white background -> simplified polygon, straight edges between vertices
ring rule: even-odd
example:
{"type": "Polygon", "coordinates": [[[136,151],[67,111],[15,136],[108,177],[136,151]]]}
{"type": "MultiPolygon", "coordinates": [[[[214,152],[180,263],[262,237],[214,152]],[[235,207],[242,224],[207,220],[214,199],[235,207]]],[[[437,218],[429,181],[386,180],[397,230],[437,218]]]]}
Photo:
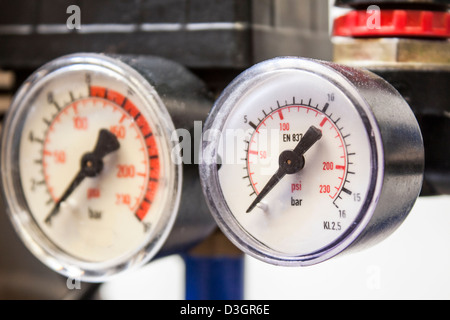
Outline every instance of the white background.
{"type": "MultiPolygon", "coordinates": [[[[293,268],[279,267],[266,264],[245,256],[245,299],[358,299],[450,299],[450,196],[441,197],[419,198],[412,212],[396,232],[378,245],[361,252],[341,256],[318,265],[304,268],[293,268]]],[[[111,282],[103,285],[100,292],[103,299],[184,299],[184,264],[179,256],[171,256],[151,263],[136,273],[122,276],[111,282]]]]}

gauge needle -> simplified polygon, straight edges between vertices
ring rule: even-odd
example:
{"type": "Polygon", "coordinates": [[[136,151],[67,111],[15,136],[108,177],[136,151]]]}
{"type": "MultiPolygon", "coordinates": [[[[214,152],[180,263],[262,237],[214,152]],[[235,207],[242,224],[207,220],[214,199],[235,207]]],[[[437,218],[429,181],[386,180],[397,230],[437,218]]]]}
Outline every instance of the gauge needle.
{"type": "Polygon", "coordinates": [[[279,157],[279,167],[275,174],[270,179],[247,210],[246,212],[248,213],[253,210],[256,205],[271,191],[286,174],[294,174],[303,169],[305,162],[303,155],[307,151],[323,136],[321,130],[313,126],[311,126],[304,135],[296,147],[292,150],[287,150],[282,152],[279,157]]]}
{"type": "Polygon", "coordinates": [[[120,145],[116,136],[106,129],[101,129],[99,133],[97,142],[93,151],[86,153],[82,156],[80,169],[66,190],[61,197],[55,204],[52,210],[45,219],[46,224],[51,224],[51,219],[58,213],[61,203],[65,201],[86,177],[95,177],[103,170],[103,158],[110,153],[119,149],[120,145]]]}

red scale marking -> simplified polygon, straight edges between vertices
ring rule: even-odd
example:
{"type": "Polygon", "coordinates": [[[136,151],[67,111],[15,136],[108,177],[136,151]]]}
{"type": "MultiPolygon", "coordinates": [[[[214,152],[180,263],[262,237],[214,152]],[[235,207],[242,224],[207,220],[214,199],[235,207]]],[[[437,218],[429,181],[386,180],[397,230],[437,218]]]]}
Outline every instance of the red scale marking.
{"type": "Polygon", "coordinates": [[[91,86],[90,89],[90,96],[93,97],[98,97],[105,98],[106,92],[106,88],[102,87],[95,86],[91,86]]]}
{"type": "Polygon", "coordinates": [[[139,112],[139,111],[135,106],[130,100],[127,100],[124,106],[124,108],[133,118],[136,117],[139,112]]]}
{"type": "MultiPolygon", "coordinates": [[[[160,176],[160,164],[158,156],[149,160],[150,179],[144,192],[145,196],[139,206],[136,212],[136,215],[141,221],[144,220],[150,208],[158,188],[158,180],[160,176]]],[[[112,90],[108,90],[104,87],[96,86],[90,86],[90,96],[95,97],[102,98],[112,102],[113,110],[118,110],[119,106],[133,118],[137,117],[139,110],[134,104],[121,94],[112,90]]],[[[151,134],[152,132],[148,123],[144,117],[140,116],[136,121],[136,125],[139,126],[143,136],[150,136],[145,139],[145,146],[147,149],[149,155],[154,154],[158,154],[158,150],[155,138],[151,134]]],[[[62,113],[67,114],[69,108],[72,107],[77,114],[77,105],[78,101],[73,103],[67,107],[55,117],[55,120],[59,122],[62,113]]],[[[54,201],[56,202],[57,198],[53,193],[53,188],[49,186],[49,191],[51,194],[54,201]]],[[[124,113],[119,122],[120,124],[127,118],[124,113]]],[[[44,151],[44,156],[51,156],[52,152],[48,151],[44,151]]],[[[50,143],[50,139],[46,136],[45,143],[46,144],[50,143]]],[[[45,173],[45,180],[49,181],[49,176],[45,173]]],[[[138,173],[139,176],[146,176],[146,174],[138,173]]],[[[46,162],[43,160],[44,168],[46,167],[46,162]]],[[[53,129],[53,123],[50,128],[51,132],[53,129]]],[[[133,126],[136,130],[138,129],[134,126],[133,126]]]]}
{"type": "Polygon", "coordinates": [[[281,120],[285,119],[284,118],[281,110],[278,111],[278,112],[280,119],[281,120]]]}
{"type": "MultiPolygon", "coordinates": [[[[152,157],[152,155],[158,155],[156,141],[153,135],[145,139],[145,143],[147,148],[150,159],[150,177],[151,179],[148,184],[147,191],[143,200],[136,213],[137,217],[142,221],[145,217],[154,199],[158,185],[158,181],[160,174],[160,163],[158,157],[152,157]]],[[[114,99],[118,104],[120,101],[124,108],[134,119],[140,113],[138,108],[130,101],[115,91],[108,91],[107,99],[110,100],[114,99]]],[[[136,123],[144,137],[150,135],[152,132],[148,123],[144,116],[140,116],[136,119],[136,123]]]]}
{"type": "Polygon", "coordinates": [[[109,89],[107,95],[106,99],[115,103],[121,107],[125,99],[125,97],[119,93],[114,91],[109,91],[109,89]]]}
{"type": "MultiPolygon", "coordinates": [[[[152,179],[159,179],[160,173],[160,163],[158,158],[153,158],[155,159],[150,159],[150,168],[151,166],[150,177],[152,179]]],[[[152,182],[151,180],[150,182],[152,182]]]]}
{"type": "MultiPolygon", "coordinates": [[[[306,109],[307,114],[311,110],[316,111],[316,118],[319,113],[318,111],[309,107],[303,106],[288,106],[283,108],[276,111],[281,119],[279,120],[285,120],[282,112],[284,108],[287,109],[289,113],[291,108],[297,108],[299,112],[301,107],[306,109]]],[[[339,170],[343,170],[343,176],[337,178],[341,181],[339,187],[334,186],[334,188],[338,190],[334,196],[329,195],[332,200],[336,197],[337,193],[341,188],[343,184],[345,172],[345,166],[337,165],[335,168],[339,170]]],[[[339,132],[330,120],[330,130],[334,129],[337,134],[336,138],[340,138],[342,144],[338,147],[343,149],[343,142],[340,136],[339,132]]],[[[257,194],[260,192],[256,189],[257,182],[254,182],[252,176],[254,175],[254,171],[249,173],[249,178],[252,185],[257,194]]],[[[325,116],[320,123],[320,127],[324,127],[328,120],[325,116]]],[[[252,164],[249,157],[247,157],[247,166],[250,170],[250,164],[252,164]]],[[[259,134],[259,128],[261,127],[261,123],[255,130],[256,134],[259,134]]],[[[253,135],[251,138],[251,144],[256,142],[253,135]]],[[[251,154],[255,154],[254,150],[249,150],[248,153],[251,154]]],[[[344,155],[340,157],[345,160],[346,156],[344,150],[344,155]]],[[[262,123],[266,121],[267,117],[265,118],[262,123]]],[[[271,117],[272,113],[267,116],[271,117]]]]}

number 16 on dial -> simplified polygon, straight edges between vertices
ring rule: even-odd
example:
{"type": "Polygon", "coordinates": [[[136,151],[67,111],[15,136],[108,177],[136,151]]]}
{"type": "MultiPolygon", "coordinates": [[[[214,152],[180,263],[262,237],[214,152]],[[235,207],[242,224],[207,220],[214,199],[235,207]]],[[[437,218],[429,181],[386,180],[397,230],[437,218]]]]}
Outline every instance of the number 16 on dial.
{"type": "Polygon", "coordinates": [[[396,229],[408,214],[420,191],[423,171],[423,145],[419,127],[409,106],[395,89],[382,79],[369,72],[313,60],[287,57],[268,60],[249,69],[235,79],[218,99],[205,125],[203,152],[204,161],[200,170],[204,192],[214,217],[225,234],[243,251],[264,261],[280,265],[309,265],[321,262],[351,248],[376,242],[396,229]]]}

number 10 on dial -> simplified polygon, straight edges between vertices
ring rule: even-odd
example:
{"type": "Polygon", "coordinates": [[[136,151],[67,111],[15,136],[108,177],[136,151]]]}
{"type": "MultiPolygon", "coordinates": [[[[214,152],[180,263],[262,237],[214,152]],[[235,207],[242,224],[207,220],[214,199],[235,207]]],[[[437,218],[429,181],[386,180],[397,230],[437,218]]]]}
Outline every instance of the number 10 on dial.
{"type": "Polygon", "coordinates": [[[102,281],[112,275],[148,261],[159,249],[171,228],[177,213],[180,194],[181,167],[170,160],[170,151],[174,148],[169,136],[175,129],[169,114],[154,88],[133,68],[117,59],[95,54],[76,54],[54,60],[34,73],[16,95],[5,123],[2,141],[2,170],[3,190],[12,220],[24,242],[36,256],[49,266],[62,274],[88,281],[102,281]]]}
{"type": "Polygon", "coordinates": [[[423,167],[423,147],[419,127],[409,107],[400,95],[382,79],[368,72],[317,61],[297,58],[278,58],[260,63],[237,77],[218,99],[206,123],[203,150],[204,161],[200,171],[205,194],[214,217],[226,235],[242,250],[266,262],[284,265],[309,265],[324,261],[351,247],[356,243],[371,242],[385,236],[394,230],[406,216],[418,195],[423,167]],[[401,158],[406,167],[397,168],[395,164],[399,149],[410,151],[401,158]],[[388,118],[395,117],[397,123],[402,122],[401,129],[388,118]],[[408,135],[408,139],[400,142],[398,134],[408,135]],[[206,135],[215,131],[217,135],[206,135]]]}

